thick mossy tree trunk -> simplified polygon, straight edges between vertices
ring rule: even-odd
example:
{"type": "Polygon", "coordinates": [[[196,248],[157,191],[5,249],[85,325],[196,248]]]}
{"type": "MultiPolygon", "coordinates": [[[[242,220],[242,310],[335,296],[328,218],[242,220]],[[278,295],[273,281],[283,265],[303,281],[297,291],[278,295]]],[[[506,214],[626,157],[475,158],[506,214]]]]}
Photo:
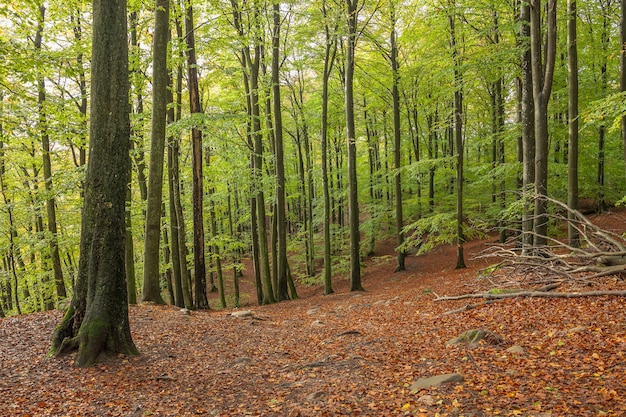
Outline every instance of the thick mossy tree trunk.
{"type": "Polygon", "coordinates": [[[86,180],[81,234],[79,270],[74,294],[69,308],[53,335],[51,354],[61,354],[78,349],[78,354],[74,362],[78,366],[88,366],[94,363],[101,354],[139,354],[131,338],[128,314],[126,278],[124,258],[125,254],[125,198],[130,169],[129,148],[130,140],[128,58],[126,12],[126,0],[93,0],[93,52],[92,65],[90,151],[86,180]]]}

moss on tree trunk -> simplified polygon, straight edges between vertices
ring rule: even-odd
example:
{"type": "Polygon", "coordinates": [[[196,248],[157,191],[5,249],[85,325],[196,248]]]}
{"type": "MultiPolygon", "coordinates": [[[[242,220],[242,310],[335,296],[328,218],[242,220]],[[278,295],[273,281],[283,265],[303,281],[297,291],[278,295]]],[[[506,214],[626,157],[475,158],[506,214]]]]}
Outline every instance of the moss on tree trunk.
{"type": "Polygon", "coordinates": [[[62,354],[77,350],[76,366],[88,366],[94,363],[101,354],[139,354],[131,338],[128,314],[128,299],[125,266],[125,202],[130,170],[130,140],[128,58],[125,0],[94,0],[93,11],[93,52],[92,63],[90,152],[85,185],[78,277],[70,307],[53,334],[51,354],[62,354]]]}

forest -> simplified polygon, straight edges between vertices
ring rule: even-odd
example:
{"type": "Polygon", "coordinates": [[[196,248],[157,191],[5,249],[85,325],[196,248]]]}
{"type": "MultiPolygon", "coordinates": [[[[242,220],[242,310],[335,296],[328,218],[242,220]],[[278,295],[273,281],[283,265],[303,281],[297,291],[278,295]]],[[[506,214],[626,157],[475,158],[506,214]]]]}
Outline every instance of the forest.
{"type": "MultiPolygon", "coordinates": [[[[123,188],[123,233],[107,237],[115,241],[126,289],[116,289],[122,303],[169,303],[187,309],[214,309],[295,299],[301,286],[320,284],[329,295],[337,279],[348,279],[350,291],[360,291],[363,257],[374,254],[377,241],[395,239],[395,271],[404,271],[406,256],[425,253],[443,243],[457,245],[451,267],[465,268],[464,243],[499,231],[501,242],[517,234],[525,252],[548,245],[561,230],[553,218],[563,212],[600,213],[624,201],[626,120],[623,101],[626,79],[624,5],[614,1],[464,1],[331,0],[266,2],[260,0],[202,1],[141,0],[88,2],[80,0],[16,1],[0,5],[0,166],[1,220],[0,316],[10,316],[62,307],[74,311],[81,290],[81,234],[95,239],[102,226],[85,227],[93,183],[117,183],[128,176],[123,188]],[[108,116],[120,113],[116,126],[128,126],[127,142],[101,150],[94,135],[109,130],[111,121],[98,110],[114,102],[94,93],[103,85],[116,101],[108,116]],[[240,293],[238,280],[249,257],[257,293],[240,293]],[[89,179],[89,169],[118,159],[122,160],[89,179]],[[104,35],[124,27],[117,44],[102,42],[104,35]],[[211,306],[207,293],[219,293],[211,306]],[[104,27],[95,25],[100,12],[104,27]]],[[[571,247],[579,246],[581,229],[572,221],[565,233],[571,247]]]]}
{"type": "Polygon", "coordinates": [[[0,387],[0,416],[383,416],[618,416],[626,414],[625,352],[626,178],[626,2],[558,0],[271,0],[16,0],[0,3],[0,387]]]}

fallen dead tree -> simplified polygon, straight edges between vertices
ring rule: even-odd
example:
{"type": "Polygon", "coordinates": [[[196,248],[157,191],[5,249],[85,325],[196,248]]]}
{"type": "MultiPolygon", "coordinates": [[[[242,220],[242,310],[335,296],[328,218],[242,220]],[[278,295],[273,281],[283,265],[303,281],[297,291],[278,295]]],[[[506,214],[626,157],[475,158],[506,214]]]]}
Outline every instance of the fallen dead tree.
{"type": "Polygon", "coordinates": [[[579,239],[576,244],[570,244],[563,239],[548,236],[544,236],[549,245],[538,247],[524,246],[520,230],[512,227],[507,230],[516,236],[501,244],[494,244],[478,254],[475,258],[495,258],[499,261],[485,270],[484,278],[494,287],[488,291],[449,296],[438,296],[433,301],[443,301],[469,299],[482,299],[481,303],[469,304],[457,309],[446,312],[442,315],[453,314],[507,299],[522,297],[549,298],[573,298],[606,296],[617,297],[626,297],[626,291],[618,290],[601,290],[558,292],[551,291],[566,283],[582,284],[586,286],[593,285],[598,278],[612,275],[621,280],[626,273],[626,240],[623,235],[597,226],[579,211],[569,209],[566,205],[556,200],[545,197],[535,198],[545,198],[558,209],[549,217],[556,225],[571,224],[578,232],[579,239]]]}
{"type": "MultiPolygon", "coordinates": [[[[514,232],[516,235],[503,244],[495,244],[478,254],[475,258],[496,258],[500,261],[489,269],[493,272],[504,269],[509,269],[515,271],[517,275],[532,274],[543,278],[537,282],[553,282],[559,279],[580,280],[587,282],[600,277],[624,273],[626,264],[626,240],[624,236],[613,231],[603,229],[593,223],[579,211],[570,209],[563,202],[543,196],[534,198],[543,198],[558,208],[549,218],[556,224],[568,224],[573,226],[578,233],[578,239],[577,244],[569,244],[564,239],[550,236],[543,236],[549,244],[541,247],[525,246],[520,242],[524,241],[517,228],[509,227],[508,232],[514,232]]],[[[533,231],[525,232],[537,237],[533,231]]]]}

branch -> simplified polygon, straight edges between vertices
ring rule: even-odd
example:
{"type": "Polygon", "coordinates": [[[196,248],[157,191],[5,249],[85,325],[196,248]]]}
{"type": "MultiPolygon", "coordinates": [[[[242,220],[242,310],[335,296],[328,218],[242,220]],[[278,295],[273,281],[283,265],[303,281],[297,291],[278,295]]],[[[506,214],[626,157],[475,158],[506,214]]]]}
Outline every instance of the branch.
{"type": "Polygon", "coordinates": [[[603,296],[626,297],[626,291],[599,291],[577,292],[568,293],[560,292],[528,291],[522,291],[518,292],[498,294],[485,293],[469,294],[465,294],[454,296],[445,296],[434,299],[434,301],[441,301],[456,300],[472,298],[481,298],[489,300],[493,300],[510,298],[523,297],[546,298],[573,298],[592,297],[603,296]]]}

